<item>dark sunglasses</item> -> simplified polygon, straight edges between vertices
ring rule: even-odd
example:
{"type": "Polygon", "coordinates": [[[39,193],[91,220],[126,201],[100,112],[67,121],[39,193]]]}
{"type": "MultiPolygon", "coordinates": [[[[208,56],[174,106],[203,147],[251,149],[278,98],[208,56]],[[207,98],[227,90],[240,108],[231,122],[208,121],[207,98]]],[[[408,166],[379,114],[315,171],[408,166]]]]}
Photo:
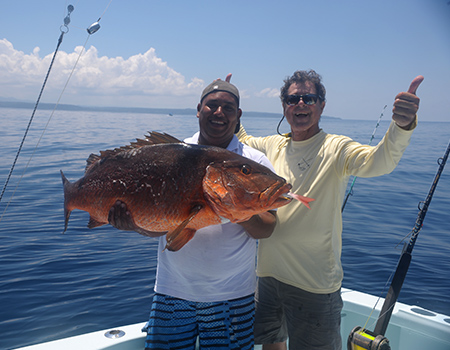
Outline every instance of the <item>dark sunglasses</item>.
{"type": "Polygon", "coordinates": [[[285,102],[289,105],[297,105],[300,101],[301,100],[307,105],[314,105],[320,97],[318,95],[314,94],[307,94],[305,95],[289,95],[285,98],[285,102]]]}

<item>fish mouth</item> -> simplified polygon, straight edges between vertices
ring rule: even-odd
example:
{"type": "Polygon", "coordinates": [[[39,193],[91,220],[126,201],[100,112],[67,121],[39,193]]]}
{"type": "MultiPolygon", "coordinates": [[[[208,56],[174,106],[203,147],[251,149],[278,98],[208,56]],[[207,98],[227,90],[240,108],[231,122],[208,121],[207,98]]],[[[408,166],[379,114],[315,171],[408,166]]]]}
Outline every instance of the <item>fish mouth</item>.
{"type": "Polygon", "coordinates": [[[269,192],[267,194],[266,192],[267,198],[273,198],[273,202],[274,208],[282,206],[291,202],[294,198],[289,195],[290,190],[292,187],[292,185],[288,183],[281,183],[277,186],[273,187],[271,191],[267,191],[269,192]]]}

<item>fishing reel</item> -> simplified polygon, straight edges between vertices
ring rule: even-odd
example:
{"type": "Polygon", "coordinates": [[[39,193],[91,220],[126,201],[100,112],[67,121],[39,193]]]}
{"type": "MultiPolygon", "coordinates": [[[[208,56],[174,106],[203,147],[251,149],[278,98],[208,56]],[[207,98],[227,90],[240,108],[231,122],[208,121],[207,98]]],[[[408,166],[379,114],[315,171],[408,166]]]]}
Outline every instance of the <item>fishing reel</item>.
{"type": "Polygon", "coordinates": [[[374,333],[359,326],[356,326],[350,333],[347,343],[347,349],[350,350],[392,350],[389,344],[389,340],[385,337],[381,335],[377,335],[374,333]]]}

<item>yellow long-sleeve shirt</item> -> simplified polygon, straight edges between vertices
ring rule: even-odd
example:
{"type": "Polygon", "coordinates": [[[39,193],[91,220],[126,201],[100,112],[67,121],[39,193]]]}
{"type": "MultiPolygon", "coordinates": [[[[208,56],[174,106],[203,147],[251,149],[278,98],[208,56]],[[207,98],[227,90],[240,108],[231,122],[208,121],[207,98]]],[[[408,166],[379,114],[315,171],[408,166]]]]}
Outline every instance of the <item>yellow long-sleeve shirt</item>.
{"type": "Polygon", "coordinates": [[[282,282],[313,293],[323,294],[337,291],[341,286],[343,275],[341,261],[342,239],[342,218],[341,209],[349,176],[372,177],[393,172],[410,141],[412,130],[407,131],[399,128],[393,121],[384,137],[377,146],[362,145],[345,136],[328,134],[322,131],[306,141],[297,141],[278,135],[263,137],[255,137],[247,135],[243,127],[237,135],[240,141],[265,153],[273,165],[278,175],[282,176],[293,186],[292,192],[315,199],[310,210],[296,200],[277,210],[278,223],[271,237],[259,241],[257,265],[257,275],[261,277],[273,277],[282,282]]]}

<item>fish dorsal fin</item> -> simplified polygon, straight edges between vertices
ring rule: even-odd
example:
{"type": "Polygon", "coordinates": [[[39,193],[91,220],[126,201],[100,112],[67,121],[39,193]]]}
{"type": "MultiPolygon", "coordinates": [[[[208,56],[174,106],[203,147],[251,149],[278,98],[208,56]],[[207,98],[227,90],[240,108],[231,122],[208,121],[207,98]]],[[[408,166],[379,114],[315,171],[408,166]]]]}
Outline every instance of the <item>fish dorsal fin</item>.
{"type": "Polygon", "coordinates": [[[133,142],[129,145],[124,146],[110,150],[100,151],[100,155],[92,154],[88,157],[85,172],[88,172],[96,163],[102,159],[114,156],[122,152],[140,148],[147,146],[159,144],[176,143],[182,143],[184,142],[170,135],[165,133],[154,132],[149,132],[149,135],[145,135],[145,139],[136,139],[136,142],[133,142]]]}
{"type": "Polygon", "coordinates": [[[149,133],[149,135],[145,135],[145,139],[136,139],[136,142],[133,142],[129,145],[120,147],[112,150],[100,151],[101,158],[103,158],[117,154],[124,151],[141,148],[145,146],[155,145],[159,144],[176,143],[182,143],[184,142],[168,134],[164,133],[154,132],[154,131],[149,133]]]}
{"type": "Polygon", "coordinates": [[[149,132],[149,135],[146,135],[146,141],[150,142],[153,144],[175,143],[183,143],[183,142],[176,138],[170,135],[169,134],[152,131],[153,132],[149,132]]]}
{"type": "Polygon", "coordinates": [[[102,158],[98,155],[94,154],[90,154],[86,162],[87,162],[86,168],[85,171],[86,173],[102,158]]]}

